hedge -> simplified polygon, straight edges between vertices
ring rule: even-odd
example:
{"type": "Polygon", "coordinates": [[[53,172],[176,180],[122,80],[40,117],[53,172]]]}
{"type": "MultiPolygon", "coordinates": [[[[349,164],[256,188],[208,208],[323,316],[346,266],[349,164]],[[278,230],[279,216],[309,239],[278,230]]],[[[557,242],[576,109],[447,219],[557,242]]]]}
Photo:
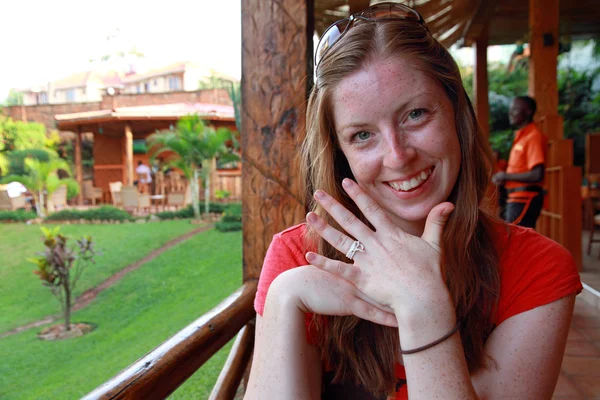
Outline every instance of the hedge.
{"type": "Polygon", "coordinates": [[[109,205],[87,210],[66,209],[54,213],[45,218],[46,221],[57,221],[78,220],[82,219],[86,220],[117,221],[123,222],[126,221],[133,221],[134,219],[129,213],[121,209],[109,205]]]}

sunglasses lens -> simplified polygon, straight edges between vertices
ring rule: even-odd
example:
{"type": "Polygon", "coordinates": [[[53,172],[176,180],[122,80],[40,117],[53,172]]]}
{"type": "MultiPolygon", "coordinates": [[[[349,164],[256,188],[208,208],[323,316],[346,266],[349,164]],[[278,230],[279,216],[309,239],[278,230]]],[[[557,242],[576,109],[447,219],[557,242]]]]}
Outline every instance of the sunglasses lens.
{"type": "Polygon", "coordinates": [[[323,56],[325,55],[328,50],[342,35],[348,26],[349,22],[349,19],[345,19],[335,23],[334,25],[330,26],[320,39],[315,53],[315,65],[318,65],[323,56]]]}

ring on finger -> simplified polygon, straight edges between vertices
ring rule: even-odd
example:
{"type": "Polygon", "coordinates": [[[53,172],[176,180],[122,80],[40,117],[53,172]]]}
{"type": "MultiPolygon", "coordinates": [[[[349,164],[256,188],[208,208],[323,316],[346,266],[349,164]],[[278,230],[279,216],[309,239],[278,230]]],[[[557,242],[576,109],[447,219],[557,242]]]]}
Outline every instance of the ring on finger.
{"type": "Polygon", "coordinates": [[[364,246],[360,241],[356,240],[352,243],[352,244],[349,250],[346,254],[346,257],[352,261],[354,256],[357,251],[363,252],[366,250],[364,246]]]}

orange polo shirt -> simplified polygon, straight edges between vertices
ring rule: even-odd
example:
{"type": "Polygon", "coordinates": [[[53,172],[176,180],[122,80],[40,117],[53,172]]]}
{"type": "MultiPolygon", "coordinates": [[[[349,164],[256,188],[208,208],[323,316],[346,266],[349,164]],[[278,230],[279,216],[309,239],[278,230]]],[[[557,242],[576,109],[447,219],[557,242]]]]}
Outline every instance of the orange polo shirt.
{"type": "MultiPolygon", "coordinates": [[[[506,171],[508,174],[528,172],[538,165],[546,163],[546,159],[547,137],[539,130],[534,122],[532,122],[516,132],[514,141],[511,150],[506,171]]],[[[512,189],[524,186],[535,185],[542,185],[543,181],[532,183],[527,183],[507,180],[504,185],[508,189],[512,189]]],[[[531,192],[517,192],[508,195],[511,197],[532,197],[538,193],[531,192]]]]}

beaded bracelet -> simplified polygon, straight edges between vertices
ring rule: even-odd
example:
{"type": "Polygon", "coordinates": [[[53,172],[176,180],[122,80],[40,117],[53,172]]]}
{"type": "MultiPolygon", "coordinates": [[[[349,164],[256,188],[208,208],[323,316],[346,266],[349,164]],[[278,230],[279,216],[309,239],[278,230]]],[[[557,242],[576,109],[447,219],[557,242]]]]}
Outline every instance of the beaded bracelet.
{"type": "Polygon", "coordinates": [[[436,345],[444,341],[449,338],[456,333],[460,326],[460,321],[458,321],[455,327],[448,333],[439,339],[426,345],[414,349],[408,350],[403,350],[400,348],[399,352],[404,355],[417,353],[435,346],[436,345]]]}

